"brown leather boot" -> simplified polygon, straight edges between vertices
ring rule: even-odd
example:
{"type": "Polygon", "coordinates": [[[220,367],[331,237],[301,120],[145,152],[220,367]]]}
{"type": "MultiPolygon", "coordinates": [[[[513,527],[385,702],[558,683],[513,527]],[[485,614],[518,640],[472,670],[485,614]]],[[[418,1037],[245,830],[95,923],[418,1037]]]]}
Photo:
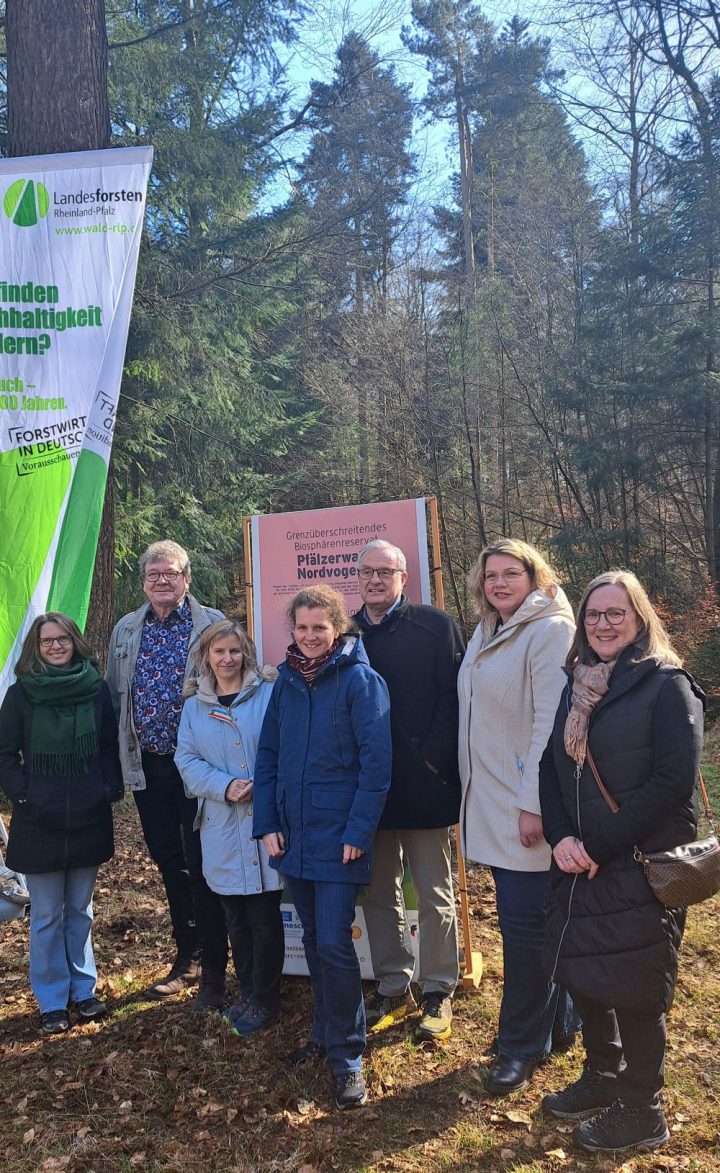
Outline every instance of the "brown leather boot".
{"type": "Polygon", "coordinates": [[[151,986],[147,992],[148,997],[160,1000],[182,992],[187,987],[196,985],[200,979],[201,973],[200,962],[192,957],[178,955],[168,974],[151,986]]]}

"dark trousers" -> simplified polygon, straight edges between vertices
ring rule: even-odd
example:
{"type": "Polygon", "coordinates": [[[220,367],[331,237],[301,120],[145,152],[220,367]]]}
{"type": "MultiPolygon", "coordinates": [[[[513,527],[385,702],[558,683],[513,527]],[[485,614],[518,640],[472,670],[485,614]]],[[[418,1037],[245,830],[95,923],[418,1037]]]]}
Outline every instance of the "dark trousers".
{"type": "Polygon", "coordinates": [[[148,850],[163,879],[178,953],[184,957],[199,956],[206,972],[225,972],[227,961],[227,934],[223,910],[218,896],[209,889],[202,873],[202,861],[199,831],[192,831],[197,812],[197,800],[187,798],[172,755],[142,752],[142,763],[147,789],[133,792],[148,850]]]}
{"type": "Polygon", "coordinates": [[[284,961],[284,930],[280,907],[282,892],[278,890],[246,895],[221,895],[220,899],[224,910],[232,955],[241,993],[250,995],[256,1003],[275,1011],[279,1003],[280,982],[284,961]]]}
{"type": "Polygon", "coordinates": [[[503,989],[497,1041],[498,1054],[528,1062],[540,1060],[550,1052],[553,1038],[571,1034],[580,1027],[577,1012],[566,990],[546,978],[542,965],[542,953],[547,905],[549,896],[549,872],[523,872],[493,867],[492,872],[496,887],[497,909],[503,944],[503,989]]]}
{"type": "Polygon", "coordinates": [[[598,1071],[615,1072],[618,1076],[618,1096],[626,1104],[646,1104],[659,1105],[659,1093],[664,1084],[664,1070],[666,1043],[665,1014],[644,1014],[635,1010],[612,1009],[584,998],[575,997],[575,1002],[583,1019],[583,1038],[589,1067],[598,1071]],[[624,1057],[625,1067],[620,1067],[624,1057]]]}
{"type": "Polygon", "coordinates": [[[358,886],[352,883],[313,881],[287,877],[294,903],[303,927],[303,942],[315,1000],[311,1040],[325,1046],[333,1073],[341,1074],[351,1070],[360,1070],[366,1038],[365,1011],[359,965],[352,938],[352,930],[358,886]]]}

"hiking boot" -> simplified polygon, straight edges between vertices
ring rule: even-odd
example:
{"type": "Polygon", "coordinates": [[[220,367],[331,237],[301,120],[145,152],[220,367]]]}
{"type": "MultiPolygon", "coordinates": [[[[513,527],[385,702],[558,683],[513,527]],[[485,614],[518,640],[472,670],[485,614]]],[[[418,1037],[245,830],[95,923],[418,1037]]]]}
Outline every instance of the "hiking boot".
{"type": "Polygon", "coordinates": [[[422,1001],[422,1015],[415,1031],[415,1035],[419,1039],[439,1040],[449,1037],[451,1033],[452,1015],[451,997],[440,991],[434,991],[427,994],[422,1001]]]}
{"type": "Polygon", "coordinates": [[[560,1091],[546,1095],[542,1102],[543,1112],[557,1119],[580,1119],[585,1116],[599,1112],[613,1103],[617,1097],[617,1078],[615,1074],[602,1072],[589,1068],[586,1062],[579,1079],[560,1091]]]}
{"type": "Polygon", "coordinates": [[[67,1032],[69,1029],[69,1022],[68,1015],[66,1010],[57,1010],[41,1013],[41,1028],[43,1033],[48,1035],[67,1032]]]}
{"type": "Polygon", "coordinates": [[[379,990],[375,991],[366,1004],[366,1025],[369,1033],[377,1033],[396,1025],[416,1011],[417,1005],[409,988],[404,994],[395,997],[382,995],[379,990]]]}
{"type": "Polygon", "coordinates": [[[286,1057],[286,1062],[291,1066],[299,1066],[316,1060],[326,1055],[326,1049],[324,1045],[311,1039],[310,1039],[302,1045],[290,1051],[286,1057]]]}
{"type": "Polygon", "coordinates": [[[341,1110],[357,1108],[365,1104],[367,1100],[367,1091],[362,1071],[358,1070],[353,1070],[334,1075],[335,1087],[335,1098],[336,1106],[341,1110]]]}
{"type": "Polygon", "coordinates": [[[233,1033],[238,1036],[245,1037],[252,1035],[272,1025],[277,1018],[279,1013],[278,1007],[270,1008],[254,1001],[249,999],[243,1012],[234,1019],[231,1028],[233,1033]]]}
{"type": "Polygon", "coordinates": [[[97,1019],[105,1016],[107,1012],[107,1006],[103,1001],[94,996],[87,998],[75,1003],[75,1009],[80,1018],[86,1021],[97,1019]]]}
{"type": "Polygon", "coordinates": [[[665,1144],[669,1138],[669,1130],[661,1108],[649,1105],[626,1105],[620,1100],[616,1100],[612,1105],[584,1122],[573,1131],[572,1138],[577,1146],[587,1152],[622,1152],[630,1149],[653,1150],[665,1144]]]}
{"type": "Polygon", "coordinates": [[[225,973],[201,971],[199,990],[191,1006],[191,1014],[198,1017],[210,1011],[223,1009],[225,1002],[225,973]]]}
{"type": "Polygon", "coordinates": [[[151,986],[147,992],[147,997],[160,1000],[181,993],[186,987],[197,985],[201,976],[201,969],[200,962],[194,958],[182,957],[178,956],[167,975],[151,986]]]}

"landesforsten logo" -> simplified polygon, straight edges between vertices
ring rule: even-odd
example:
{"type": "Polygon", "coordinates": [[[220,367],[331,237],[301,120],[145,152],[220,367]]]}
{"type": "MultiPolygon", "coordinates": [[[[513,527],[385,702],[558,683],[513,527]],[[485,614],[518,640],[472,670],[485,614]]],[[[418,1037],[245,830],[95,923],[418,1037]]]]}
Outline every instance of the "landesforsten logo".
{"type": "Polygon", "coordinates": [[[20,227],[30,227],[36,225],[38,221],[47,215],[50,203],[48,190],[42,182],[25,179],[19,179],[10,186],[5,195],[3,203],[4,214],[16,225],[20,227]]]}

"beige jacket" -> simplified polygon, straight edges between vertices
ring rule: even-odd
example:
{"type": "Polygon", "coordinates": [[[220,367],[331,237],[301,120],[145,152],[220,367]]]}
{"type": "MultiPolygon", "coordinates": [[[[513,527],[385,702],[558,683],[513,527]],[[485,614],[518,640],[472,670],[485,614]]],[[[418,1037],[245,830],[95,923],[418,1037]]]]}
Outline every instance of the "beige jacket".
{"type": "Polygon", "coordinates": [[[550,867],[550,849],[543,839],[531,849],[521,846],[518,824],[521,809],[540,814],[538,773],[540,759],[548,742],[565,680],[563,666],[575,629],[572,609],[562,589],[534,590],[508,622],[493,634],[494,622],[478,625],[468,646],[458,677],[460,709],[459,762],[463,796],[460,817],[464,854],[469,860],[517,871],[542,871],[550,867]]]}

